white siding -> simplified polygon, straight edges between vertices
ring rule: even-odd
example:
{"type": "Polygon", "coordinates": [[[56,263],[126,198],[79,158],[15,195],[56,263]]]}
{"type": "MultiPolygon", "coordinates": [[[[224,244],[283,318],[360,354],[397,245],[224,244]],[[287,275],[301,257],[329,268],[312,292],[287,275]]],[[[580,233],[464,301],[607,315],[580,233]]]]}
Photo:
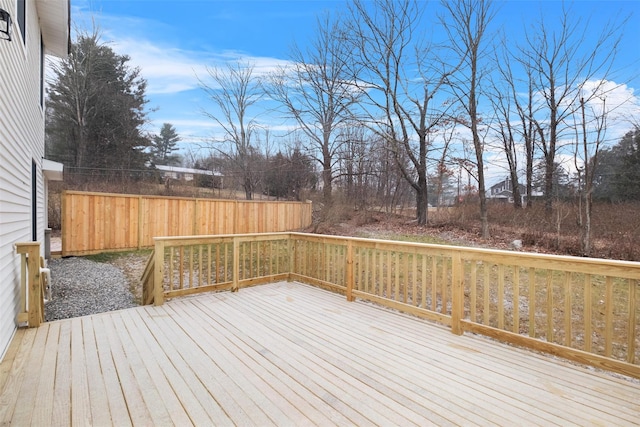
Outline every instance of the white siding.
{"type": "Polygon", "coordinates": [[[38,240],[43,242],[45,213],[44,188],[42,169],[42,159],[44,155],[44,116],[40,101],[40,60],[41,38],[35,1],[26,1],[26,44],[22,39],[16,19],[16,2],[12,0],[0,0],[0,7],[8,11],[13,18],[12,41],[0,40],[0,361],[16,328],[15,320],[18,309],[19,295],[19,257],[15,254],[14,243],[32,240],[31,223],[32,197],[32,160],[37,163],[37,220],[38,240]]]}

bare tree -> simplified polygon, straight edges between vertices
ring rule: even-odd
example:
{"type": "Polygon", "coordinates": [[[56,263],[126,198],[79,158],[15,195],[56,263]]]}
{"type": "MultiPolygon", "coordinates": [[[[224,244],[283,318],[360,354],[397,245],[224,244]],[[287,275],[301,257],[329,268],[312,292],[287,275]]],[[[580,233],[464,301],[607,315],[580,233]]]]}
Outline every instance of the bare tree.
{"type": "Polygon", "coordinates": [[[599,155],[605,140],[608,113],[605,94],[601,92],[598,99],[593,98],[588,108],[583,95],[580,99],[580,112],[579,116],[580,124],[576,126],[575,165],[579,175],[579,217],[578,222],[581,232],[581,250],[583,256],[590,256],[592,247],[591,243],[593,195],[594,185],[599,155]]]}
{"type": "Polygon", "coordinates": [[[261,98],[263,94],[259,80],[254,74],[254,65],[240,62],[236,62],[220,68],[207,68],[211,83],[200,80],[200,85],[218,110],[214,111],[204,111],[205,115],[215,121],[223,130],[224,136],[216,138],[215,142],[228,144],[226,148],[212,147],[219,153],[225,156],[234,166],[235,172],[241,180],[247,201],[252,199],[258,178],[252,162],[257,152],[255,141],[258,125],[256,118],[251,115],[251,109],[261,98]]]}
{"type": "Polygon", "coordinates": [[[514,208],[518,209],[522,208],[522,200],[519,187],[518,168],[518,151],[519,145],[516,140],[516,125],[512,123],[513,107],[513,100],[515,96],[511,91],[510,85],[502,86],[493,80],[492,85],[492,93],[490,98],[496,118],[495,122],[492,126],[497,134],[501,142],[501,148],[505,155],[507,163],[512,190],[514,208]]]}
{"type": "Polygon", "coordinates": [[[365,102],[363,106],[367,124],[386,144],[404,178],[415,191],[418,224],[426,224],[428,217],[428,186],[427,161],[431,143],[430,134],[447,115],[447,105],[440,109],[433,108],[432,101],[434,97],[446,83],[448,77],[457,67],[444,65],[437,56],[437,50],[417,40],[422,12],[421,3],[416,1],[374,0],[370,2],[354,0],[350,7],[350,15],[348,37],[352,54],[350,61],[356,87],[362,92],[365,102]]]}
{"type": "Polygon", "coordinates": [[[349,107],[357,101],[357,94],[349,83],[345,65],[346,47],[340,36],[342,32],[339,20],[332,20],[327,13],[318,19],[316,38],[304,52],[297,45],[292,48],[291,57],[292,65],[282,68],[276,73],[272,74],[265,88],[267,93],[282,104],[289,119],[293,119],[308,139],[307,152],[322,166],[323,196],[326,205],[331,202],[336,154],[344,142],[340,137],[340,129],[350,117],[349,107]]]}
{"type": "Polygon", "coordinates": [[[479,128],[482,120],[478,108],[479,99],[481,95],[481,83],[485,74],[483,68],[482,61],[486,54],[485,44],[487,27],[495,15],[491,0],[462,0],[453,2],[443,0],[442,4],[448,12],[448,16],[442,20],[448,34],[452,49],[462,58],[464,65],[460,69],[452,89],[455,95],[462,104],[469,119],[468,126],[471,132],[476,161],[477,171],[478,190],[483,239],[489,237],[489,231],[484,172],[484,142],[479,128]]]}
{"type": "Polygon", "coordinates": [[[518,153],[522,151],[523,144],[524,150],[526,201],[526,208],[532,207],[533,193],[533,178],[537,132],[534,125],[534,85],[531,67],[522,67],[521,73],[524,78],[517,78],[513,68],[514,52],[509,51],[507,39],[503,38],[500,51],[495,56],[500,83],[494,83],[491,97],[498,120],[499,131],[507,158],[511,178],[515,187],[518,176],[518,170],[521,166],[518,161],[518,153]],[[520,89],[521,85],[526,86],[526,90],[520,89]]]}
{"type": "MultiPolygon", "coordinates": [[[[593,80],[604,82],[610,72],[622,34],[620,25],[608,25],[602,28],[593,45],[587,46],[588,36],[593,32],[593,28],[579,19],[571,19],[575,15],[569,10],[563,8],[559,23],[552,28],[541,18],[527,31],[525,45],[520,48],[520,52],[517,59],[532,77],[533,93],[543,101],[532,108],[533,120],[538,137],[538,143],[545,160],[544,194],[546,211],[550,215],[552,207],[555,163],[562,139],[571,131],[570,118],[580,107],[580,88],[583,82],[593,80]]],[[[592,94],[599,92],[595,89],[592,94]]]]}

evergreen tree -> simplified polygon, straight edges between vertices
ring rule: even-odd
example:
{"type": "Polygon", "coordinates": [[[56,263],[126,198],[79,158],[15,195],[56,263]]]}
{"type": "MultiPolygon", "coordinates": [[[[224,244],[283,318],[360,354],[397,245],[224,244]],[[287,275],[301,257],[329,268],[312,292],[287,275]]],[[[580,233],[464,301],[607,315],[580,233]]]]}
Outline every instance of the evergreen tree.
{"type": "Polygon", "coordinates": [[[268,161],[268,168],[265,173],[264,181],[266,188],[266,192],[271,196],[300,200],[300,193],[303,188],[308,188],[316,184],[316,177],[313,171],[313,161],[310,157],[303,154],[296,148],[290,155],[286,156],[280,151],[268,161]]]}
{"type": "Polygon", "coordinates": [[[629,200],[640,201],[640,129],[636,129],[626,134],[622,139],[618,147],[621,157],[620,167],[616,169],[614,184],[614,193],[616,197],[621,200],[629,200]]]}
{"type": "Polygon", "coordinates": [[[128,66],[129,56],[117,54],[108,46],[100,42],[97,32],[81,34],[72,45],[68,57],[54,67],[54,78],[49,88],[46,120],[47,152],[49,157],[72,168],[91,169],[107,174],[119,170],[143,169],[148,156],[144,151],[150,141],[142,134],[141,127],[146,122],[145,99],[146,80],[140,76],[140,69],[128,66]]]}
{"type": "Polygon", "coordinates": [[[181,140],[175,129],[170,123],[164,123],[159,134],[154,136],[151,143],[151,155],[154,163],[160,165],[176,165],[180,163],[180,157],[171,153],[176,150],[177,142],[181,140]]]}
{"type": "Polygon", "coordinates": [[[600,152],[598,156],[598,163],[595,170],[594,191],[594,198],[616,202],[631,200],[640,200],[640,129],[636,129],[625,134],[618,143],[610,148],[600,152]]]}

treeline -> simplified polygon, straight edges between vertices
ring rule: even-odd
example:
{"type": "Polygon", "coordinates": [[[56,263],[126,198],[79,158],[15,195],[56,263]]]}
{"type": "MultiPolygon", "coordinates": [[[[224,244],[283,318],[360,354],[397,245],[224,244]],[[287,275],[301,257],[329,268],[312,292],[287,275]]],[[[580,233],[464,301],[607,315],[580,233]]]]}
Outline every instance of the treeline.
{"type": "MultiPolygon", "coordinates": [[[[443,1],[438,4],[412,0],[352,0],[338,13],[318,16],[315,34],[305,47],[293,46],[287,63],[270,73],[258,72],[253,64],[241,61],[208,68],[207,76],[199,76],[202,89],[212,104],[206,115],[223,131],[207,145],[212,154],[207,160],[193,155],[187,164],[221,172],[250,199],[258,192],[281,197],[299,197],[304,188],[320,190],[325,207],[330,205],[337,192],[358,207],[382,206],[390,210],[405,202],[415,206],[417,224],[428,224],[428,206],[473,199],[479,206],[483,237],[489,237],[486,172],[499,164],[513,183],[514,208],[520,209],[524,198],[529,206],[539,192],[547,216],[552,217],[554,200],[570,196],[579,200],[583,254],[590,254],[593,197],[617,200],[636,197],[639,185],[634,170],[638,130],[612,149],[607,130],[619,105],[612,105],[607,96],[619,90],[624,82],[613,83],[612,70],[616,69],[617,48],[624,34],[625,18],[595,30],[583,24],[580,16],[564,4],[555,14],[551,7],[538,17],[527,17],[522,42],[511,44],[496,19],[497,5],[488,0],[443,1]],[[290,130],[278,136],[260,119],[266,104],[290,130]],[[443,32],[425,30],[439,26],[443,32]]],[[[73,167],[99,170],[144,169],[157,164],[175,164],[180,160],[170,153],[178,137],[164,128],[159,136],[143,135],[146,83],[139,70],[128,66],[129,57],[116,55],[93,34],[84,34],[73,44],[70,56],[56,68],[47,111],[47,154],[73,167]]]]}

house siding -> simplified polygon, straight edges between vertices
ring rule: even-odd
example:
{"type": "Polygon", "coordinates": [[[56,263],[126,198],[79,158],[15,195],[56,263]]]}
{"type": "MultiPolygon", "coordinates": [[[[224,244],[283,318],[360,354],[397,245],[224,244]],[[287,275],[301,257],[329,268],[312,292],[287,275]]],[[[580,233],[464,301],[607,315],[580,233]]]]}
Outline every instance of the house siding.
{"type": "MultiPolygon", "coordinates": [[[[44,239],[46,209],[42,168],[42,159],[44,155],[44,113],[40,101],[40,65],[41,35],[35,1],[26,1],[26,41],[23,41],[16,21],[12,26],[12,41],[0,40],[0,361],[16,329],[15,319],[19,309],[20,291],[20,258],[15,254],[14,243],[32,240],[32,161],[36,164],[37,192],[36,196],[37,224],[37,237],[40,242],[44,239]]],[[[0,0],[0,7],[8,11],[13,18],[17,16],[17,2],[10,0],[0,0]]]]}

